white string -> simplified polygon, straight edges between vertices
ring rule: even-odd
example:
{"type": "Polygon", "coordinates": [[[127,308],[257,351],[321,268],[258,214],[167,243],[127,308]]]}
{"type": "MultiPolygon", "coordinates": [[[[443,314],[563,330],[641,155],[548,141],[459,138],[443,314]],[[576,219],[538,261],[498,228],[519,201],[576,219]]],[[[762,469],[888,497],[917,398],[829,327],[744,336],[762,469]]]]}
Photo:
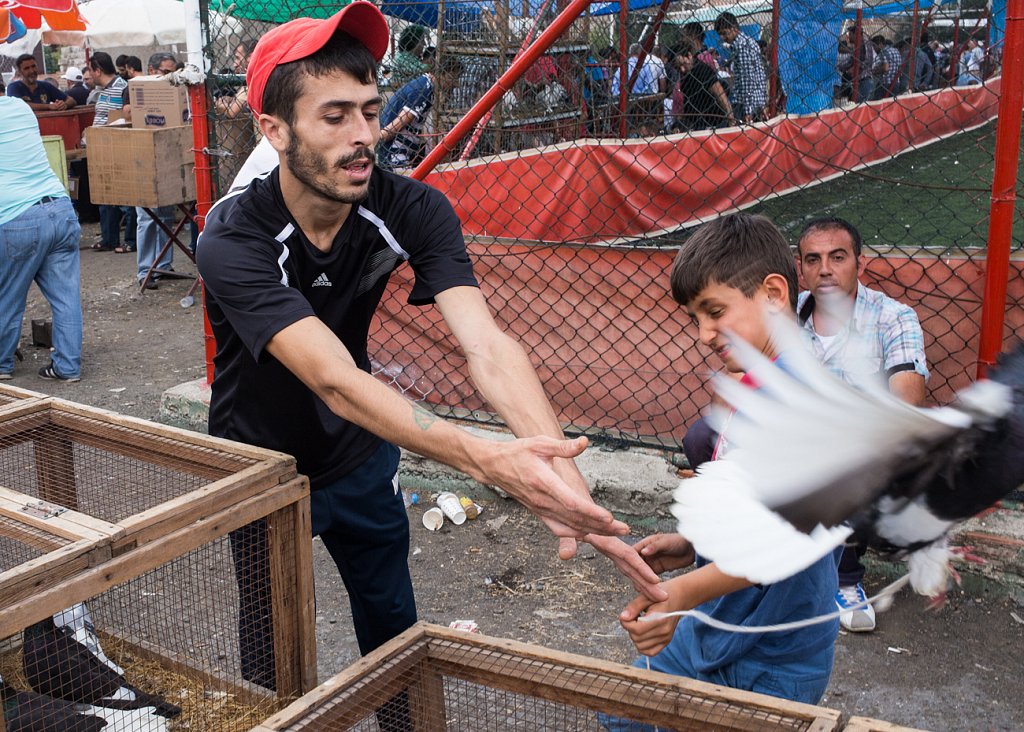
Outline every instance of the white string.
{"type": "Polygon", "coordinates": [[[811,626],[838,618],[841,614],[869,606],[894,595],[909,582],[910,576],[907,574],[885,587],[875,595],[857,604],[835,612],[806,619],[774,625],[760,626],[743,626],[722,622],[700,611],[694,610],[677,611],[668,613],[654,612],[642,616],[637,619],[642,622],[651,622],[665,618],[690,616],[716,629],[739,633],[764,633],[788,631],[811,626]]]}

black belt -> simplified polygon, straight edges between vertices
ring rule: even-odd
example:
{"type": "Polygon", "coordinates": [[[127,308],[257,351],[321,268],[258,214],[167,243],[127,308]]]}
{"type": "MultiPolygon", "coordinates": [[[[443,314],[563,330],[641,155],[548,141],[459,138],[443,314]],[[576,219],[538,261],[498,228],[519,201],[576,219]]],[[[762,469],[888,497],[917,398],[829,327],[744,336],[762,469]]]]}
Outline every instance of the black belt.
{"type": "Polygon", "coordinates": [[[38,201],[34,205],[40,205],[49,203],[61,200],[57,197],[51,196],[44,196],[38,201]]]}

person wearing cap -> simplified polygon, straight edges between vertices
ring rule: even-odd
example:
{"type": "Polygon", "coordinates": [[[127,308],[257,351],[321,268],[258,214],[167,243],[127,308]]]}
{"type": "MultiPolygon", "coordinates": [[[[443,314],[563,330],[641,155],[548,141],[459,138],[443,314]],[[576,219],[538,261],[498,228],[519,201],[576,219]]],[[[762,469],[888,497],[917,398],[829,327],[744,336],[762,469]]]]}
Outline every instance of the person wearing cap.
{"type": "Polygon", "coordinates": [[[76,105],[86,105],[89,94],[89,89],[85,86],[83,72],[77,67],[70,65],[62,77],[66,83],[66,94],[75,100],[76,105]]]}
{"type": "Polygon", "coordinates": [[[21,78],[8,85],[6,92],[6,96],[19,98],[26,102],[33,111],[62,111],[73,108],[75,104],[75,99],[70,97],[49,81],[39,79],[38,65],[35,58],[30,54],[23,54],[16,59],[15,66],[21,78]]]}
{"type": "MultiPolygon", "coordinates": [[[[211,209],[197,248],[197,264],[206,289],[207,311],[217,346],[209,414],[209,433],[289,453],[310,481],[312,526],[338,566],[347,587],[360,651],[367,653],[415,623],[416,611],[408,565],[409,523],[397,477],[399,446],[459,469],[481,483],[499,486],[541,518],[560,540],[559,555],[569,557],[582,537],[610,556],[640,590],[662,599],[656,576],[617,536],[629,528],[594,503],[573,459],[587,447],[585,437],[566,441],[524,349],[497,327],[480,292],[454,210],[443,194],[424,184],[375,167],[382,101],[376,85],[376,70],[389,44],[386,20],[372,3],[357,0],[327,20],[296,19],[265,34],[254,49],[247,71],[248,102],[277,161],[245,186],[236,186],[211,209]],[[406,262],[412,268],[411,306],[435,305],[465,356],[476,387],[519,439],[504,441],[479,437],[442,419],[372,376],[367,335],[391,273],[406,262]]],[[[265,526],[253,524],[231,535],[241,601],[240,636],[245,678],[274,686],[265,526]]]]}

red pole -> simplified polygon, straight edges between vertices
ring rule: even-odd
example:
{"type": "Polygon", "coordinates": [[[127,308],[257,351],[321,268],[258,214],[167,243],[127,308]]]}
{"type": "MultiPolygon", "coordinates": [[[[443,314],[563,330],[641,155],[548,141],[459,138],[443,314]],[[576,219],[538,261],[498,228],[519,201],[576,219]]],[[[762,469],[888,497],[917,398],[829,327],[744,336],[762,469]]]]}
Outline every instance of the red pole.
{"type": "Polygon", "coordinates": [[[628,89],[632,89],[653,46],[661,25],[667,13],[668,8],[672,0],[662,0],[661,6],[652,24],[651,30],[641,43],[641,53],[634,69],[628,80],[628,89]]]}
{"type": "MultiPolygon", "coordinates": [[[[212,206],[214,193],[213,178],[213,168],[211,157],[206,151],[209,145],[209,125],[206,84],[189,86],[190,103],[192,112],[193,146],[195,164],[197,223],[199,231],[203,229],[206,216],[212,206]]],[[[213,359],[216,352],[216,345],[206,311],[204,298],[203,310],[205,359],[207,384],[212,383],[214,370],[213,359]]]]}
{"type": "Polygon", "coordinates": [[[552,23],[522,55],[511,64],[509,68],[439,143],[414,170],[410,177],[421,180],[434,169],[444,156],[453,150],[484,116],[540,56],[545,53],[572,23],[589,5],[592,0],[573,0],[555,19],[552,23]]]}
{"type": "Polygon", "coordinates": [[[780,0],[773,0],[772,9],[772,25],[771,38],[769,46],[769,93],[768,118],[776,116],[777,110],[776,106],[778,95],[778,71],[779,67],[778,56],[778,39],[780,20],[780,0]]]}
{"type": "Polygon", "coordinates": [[[852,79],[851,98],[854,103],[859,102],[860,68],[861,51],[863,44],[863,34],[862,30],[863,14],[862,9],[858,7],[856,11],[854,48],[854,61],[852,69],[852,79]]]}
{"type": "Polygon", "coordinates": [[[911,46],[908,52],[908,59],[909,63],[908,74],[908,91],[915,92],[916,70],[916,59],[920,41],[919,20],[919,0],[914,0],[911,39],[911,46]]]}
{"type": "Polygon", "coordinates": [[[627,96],[629,92],[628,79],[628,53],[627,32],[628,4],[626,0],[619,0],[620,8],[619,18],[620,24],[619,52],[620,60],[619,72],[620,76],[619,109],[619,132],[621,138],[625,138],[627,134],[627,122],[626,118],[627,104],[627,96]]]}
{"type": "Polygon", "coordinates": [[[999,103],[986,265],[986,271],[977,372],[979,378],[984,376],[987,368],[995,364],[997,355],[1002,350],[1012,232],[1016,194],[1021,135],[1022,109],[1024,105],[1024,0],[1009,0],[1007,7],[1002,87],[999,103]]]}

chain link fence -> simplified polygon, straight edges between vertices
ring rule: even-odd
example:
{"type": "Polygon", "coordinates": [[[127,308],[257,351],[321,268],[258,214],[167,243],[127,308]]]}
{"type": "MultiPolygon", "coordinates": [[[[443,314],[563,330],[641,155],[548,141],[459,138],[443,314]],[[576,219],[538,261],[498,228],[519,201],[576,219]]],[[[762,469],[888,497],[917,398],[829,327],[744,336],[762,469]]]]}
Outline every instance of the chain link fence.
{"type": "MultiPolygon", "coordinates": [[[[456,207],[485,296],[501,325],[524,343],[568,432],[588,434],[599,441],[679,448],[687,424],[710,402],[706,379],[718,367],[668,293],[668,272],[679,244],[703,223],[737,209],[767,214],[794,243],[804,223],[817,216],[840,215],[860,228],[869,262],[864,282],[915,308],[925,330],[931,400],[942,404],[973,378],[977,356],[1006,13],[1004,1],[946,3],[904,0],[864,5],[757,0],[727,5],[644,2],[623,7],[593,2],[507,90],[469,134],[447,148],[440,166],[416,174],[445,193],[456,207]],[[718,20],[727,11],[736,23],[718,20]]],[[[551,23],[567,3],[557,0],[381,4],[392,28],[392,46],[379,71],[385,99],[424,71],[454,67],[419,130],[414,167],[551,23]]],[[[393,276],[370,340],[376,374],[442,413],[491,424],[498,422],[465,375],[463,359],[436,311],[407,308],[411,274],[406,267],[393,276]]],[[[339,5],[261,0],[230,5],[213,0],[210,9],[235,15],[244,33],[210,39],[213,136],[218,150],[216,184],[224,191],[258,135],[243,97],[246,52],[270,26],[296,16],[328,17],[339,5]]],[[[1019,199],[1014,220],[1006,338],[1019,338],[1024,324],[1020,271],[1024,224],[1019,199]]]]}

